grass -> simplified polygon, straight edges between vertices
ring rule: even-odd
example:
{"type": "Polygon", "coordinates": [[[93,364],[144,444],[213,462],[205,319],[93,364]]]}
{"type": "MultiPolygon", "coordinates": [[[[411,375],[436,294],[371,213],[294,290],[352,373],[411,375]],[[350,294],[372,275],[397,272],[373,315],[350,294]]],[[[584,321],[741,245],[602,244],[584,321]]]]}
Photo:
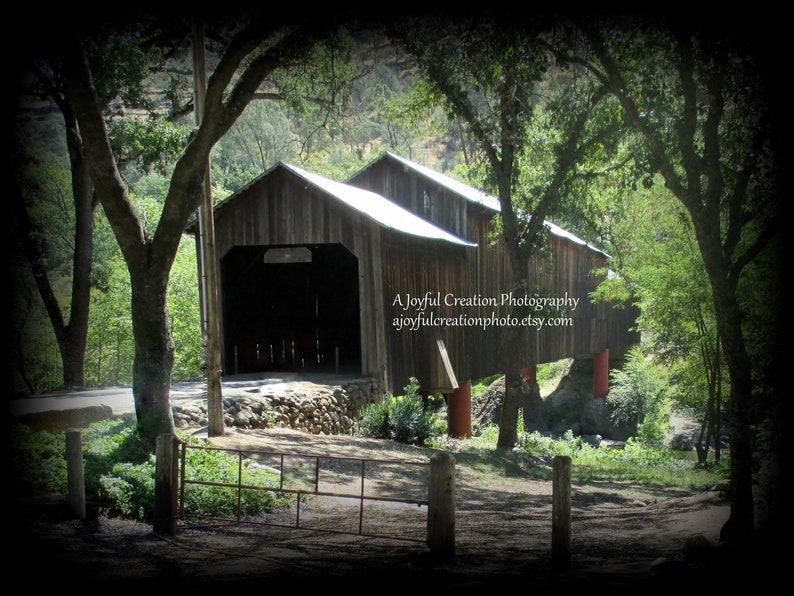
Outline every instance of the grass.
{"type": "MultiPolygon", "coordinates": [[[[622,447],[596,447],[583,442],[569,431],[564,436],[555,438],[536,432],[524,432],[519,414],[518,443],[517,449],[497,449],[499,429],[493,424],[478,430],[475,436],[465,440],[436,437],[430,442],[434,447],[455,450],[455,458],[462,464],[469,465],[483,473],[494,473],[506,475],[522,474],[533,479],[550,481],[552,477],[552,459],[558,455],[570,456],[572,461],[572,483],[601,482],[628,482],[642,486],[687,490],[705,490],[728,477],[729,458],[725,457],[719,462],[698,463],[695,451],[680,451],[657,445],[648,445],[631,437],[622,447]]],[[[538,366],[537,380],[540,385],[555,386],[570,373],[572,358],[538,366]]],[[[472,384],[472,399],[484,392],[500,375],[493,375],[472,384]]],[[[574,385],[580,380],[568,379],[574,385]]]]}
{"type": "Polygon", "coordinates": [[[624,447],[593,447],[571,434],[555,439],[536,432],[520,434],[518,448],[510,449],[497,448],[498,428],[493,425],[485,428],[481,434],[468,439],[437,438],[434,444],[435,448],[453,450],[457,462],[479,473],[497,476],[511,476],[520,475],[534,480],[551,481],[553,457],[560,455],[570,457],[572,462],[572,482],[578,484],[593,482],[626,482],[643,486],[698,491],[708,489],[723,479],[727,463],[702,465],[697,462],[693,452],[676,451],[665,448],[648,446],[633,440],[627,441],[624,447]]]}

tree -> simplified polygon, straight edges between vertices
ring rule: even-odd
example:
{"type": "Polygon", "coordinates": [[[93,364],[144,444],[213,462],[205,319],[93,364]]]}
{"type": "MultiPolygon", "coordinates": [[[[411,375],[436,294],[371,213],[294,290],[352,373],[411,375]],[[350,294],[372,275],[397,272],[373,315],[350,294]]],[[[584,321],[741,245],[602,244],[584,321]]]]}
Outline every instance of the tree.
{"type": "MultiPolygon", "coordinates": [[[[85,362],[89,319],[91,287],[102,283],[101,276],[94,268],[94,219],[98,202],[86,163],[85,153],[70,95],[65,88],[57,48],[46,40],[36,37],[38,44],[30,53],[22,52],[29,60],[20,64],[24,72],[18,75],[20,97],[26,97],[27,101],[52,102],[63,121],[62,125],[71,176],[72,233],[73,237],[66,250],[71,256],[71,293],[66,304],[55,289],[57,269],[51,265],[55,250],[52,233],[36,216],[36,206],[42,204],[42,187],[31,182],[36,176],[38,158],[29,151],[31,118],[23,119],[16,136],[18,150],[13,153],[17,162],[12,166],[16,175],[11,194],[13,229],[22,246],[56,337],[63,367],[63,385],[67,387],[86,386],[85,362]]],[[[128,109],[147,109],[151,107],[142,82],[152,65],[159,64],[159,54],[151,48],[142,48],[127,44],[115,33],[113,21],[106,21],[102,36],[93,38],[86,46],[86,53],[91,56],[97,85],[97,102],[109,123],[117,113],[110,104],[120,96],[128,109]]],[[[156,135],[150,134],[140,146],[145,146],[148,151],[146,167],[173,148],[173,137],[158,131],[156,135]]],[[[114,135],[114,147],[118,154],[121,139],[114,135]]],[[[127,131],[128,136],[140,128],[132,126],[127,131]]],[[[156,121],[150,121],[149,128],[158,126],[156,121]]],[[[140,148],[131,152],[135,155],[142,153],[140,148]]]]}
{"type": "MultiPolygon", "coordinates": [[[[208,80],[204,112],[201,123],[194,131],[183,153],[176,162],[162,212],[154,230],[147,229],[129,195],[111,145],[93,71],[94,66],[86,49],[89,31],[77,28],[64,33],[58,38],[66,90],[70,96],[94,187],[123,254],[130,276],[135,358],[133,368],[133,387],[138,431],[153,448],[158,434],[175,432],[170,402],[170,386],[174,357],[174,347],[166,303],[170,270],[187,222],[200,204],[202,186],[210,152],[219,139],[226,133],[251,100],[265,78],[279,69],[300,63],[309,54],[328,22],[319,23],[309,20],[288,24],[276,18],[260,15],[232,29],[232,36],[208,80]]],[[[133,29],[126,41],[143,47],[153,38],[152,32],[133,29]]]]}
{"type": "MultiPolygon", "coordinates": [[[[486,180],[495,188],[500,204],[500,238],[506,249],[513,277],[513,291],[518,295],[531,294],[534,288],[528,276],[529,259],[544,246],[544,220],[571,205],[579,184],[586,176],[581,170],[588,161],[609,155],[618,129],[609,111],[602,109],[603,90],[578,73],[553,64],[547,49],[547,36],[555,34],[553,20],[520,13],[493,18],[488,16],[402,19],[391,28],[393,38],[401,42],[414,57],[427,83],[430,102],[444,106],[452,118],[461,120],[485,164],[486,180]]],[[[524,331],[519,327],[506,328],[502,347],[505,390],[497,446],[510,449],[517,442],[519,398],[522,386],[520,344],[524,331]]],[[[529,314],[528,308],[518,306],[511,315],[521,318],[529,314]]]]}
{"type": "MultiPolygon", "coordinates": [[[[731,514],[722,530],[722,539],[735,542],[750,537],[754,530],[753,474],[754,410],[752,363],[747,347],[744,310],[738,290],[746,267],[769,247],[771,239],[781,230],[783,179],[781,120],[777,107],[770,62],[754,48],[746,46],[746,40],[756,41],[748,22],[742,21],[742,27],[709,27],[694,20],[656,19],[650,23],[637,19],[630,22],[579,19],[577,23],[589,46],[589,58],[580,60],[618,101],[628,124],[643,137],[649,172],[659,172],[668,190],[684,205],[691,219],[698,247],[709,279],[719,338],[729,373],[730,485],[731,514]]],[[[764,30],[767,41],[775,34],[764,30]]]]}
{"type": "Polygon", "coordinates": [[[592,225],[598,228],[602,247],[612,255],[609,267],[620,275],[606,278],[595,293],[596,299],[634,301],[641,311],[637,323],[642,336],[644,349],[670,370],[670,380],[676,387],[671,396],[680,407],[696,412],[701,423],[701,434],[695,445],[700,463],[707,462],[710,443],[715,445],[714,458],[718,462],[722,453],[719,441],[723,408],[723,380],[725,369],[717,334],[710,284],[695,241],[690,218],[683,205],[668,192],[657,177],[646,177],[642,186],[625,193],[625,184],[613,189],[604,189],[603,195],[609,194],[605,215],[592,225]]]}

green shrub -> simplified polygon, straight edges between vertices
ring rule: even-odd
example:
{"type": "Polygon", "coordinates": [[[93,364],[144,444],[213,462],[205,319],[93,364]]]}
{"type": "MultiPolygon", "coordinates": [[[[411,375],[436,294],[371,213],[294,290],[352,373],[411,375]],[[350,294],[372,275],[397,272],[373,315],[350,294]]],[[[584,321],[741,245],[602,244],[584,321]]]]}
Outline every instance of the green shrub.
{"type": "Polygon", "coordinates": [[[374,438],[389,438],[390,429],[389,427],[390,421],[389,417],[390,401],[393,397],[389,396],[382,401],[365,405],[362,409],[362,417],[359,423],[358,434],[365,437],[374,438]]]}
{"type": "Polygon", "coordinates": [[[366,405],[362,410],[362,419],[359,425],[358,435],[371,438],[390,439],[409,444],[422,445],[427,443],[439,426],[435,424],[436,417],[433,411],[425,410],[417,378],[411,377],[408,384],[405,388],[405,396],[389,396],[380,402],[366,405]]]}
{"type": "Polygon", "coordinates": [[[151,460],[141,464],[121,463],[114,464],[108,474],[101,475],[98,480],[98,492],[106,504],[104,512],[108,515],[147,521],[153,519],[154,486],[155,458],[151,455],[151,460]]]}
{"type": "Polygon", "coordinates": [[[148,446],[137,436],[135,424],[131,418],[115,418],[97,422],[92,424],[82,432],[82,438],[84,462],[84,473],[87,492],[93,492],[101,488],[101,480],[104,475],[111,473],[116,464],[146,464],[152,455],[148,446]]]}
{"type": "Polygon", "coordinates": [[[651,445],[661,445],[666,438],[666,432],[669,419],[670,401],[666,389],[668,385],[665,370],[653,361],[646,358],[640,348],[634,347],[628,351],[623,368],[611,371],[611,387],[606,399],[611,409],[610,419],[617,425],[628,424],[636,425],[638,438],[651,445]]]}
{"type": "MultiPolygon", "coordinates": [[[[103,514],[146,521],[153,520],[154,483],[156,463],[155,457],[137,435],[134,420],[127,418],[114,418],[92,424],[82,432],[85,488],[87,495],[97,496],[103,514]]],[[[232,484],[236,486],[220,486],[189,484],[185,491],[185,511],[190,514],[210,516],[237,515],[237,484],[275,489],[280,483],[279,473],[257,465],[254,459],[244,459],[240,468],[238,454],[215,449],[187,448],[186,457],[187,479],[232,484]]],[[[65,433],[33,432],[26,426],[15,421],[10,424],[11,453],[16,493],[21,496],[32,496],[38,494],[68,494],[65,433]]],[[[240,495],[240,513],[246,515],[268,513],[290,502],[290,498],[271,490],[243,489],[240,495]]],[[[180,440],[190,445],[201,446],[200,441],[194,437],[180,436],[180,440]]]]}
{"type": "Polygon", "coordinates": [[[10,458],[14,490],[19,496],[30,496],[53,493],[65,495],[68,491],[67,467],[65,458],[66,446],[64,433],[57,434],[46,431],[34,432],[26,425],[13,419],[8,422],[9,444],[11,445],[10,458]]]}
{"type": "MultiPolygon", "coordinates": [[[[187,477],[191,480],[229,484],[235,486],[222,486],[199,484],[187,484],[185,495],[185,512],[189,514],[228,516],[237,514],[237,484],[267,488],[277,488],[281,479],[278,473],[270,469],[258,466],[256,460],[249,458],[243,459],[241,467],[237,453],[214,449],[187,448],[186,460],[187,477]]],[[[242,489],[240,493],[240,514],[248,516],[271,512],[290,503],[291,499],[283,494],[270,490],[242,489]]],[[[201,445],[194,437],[186,439],[189,444],[201,445]]]]}

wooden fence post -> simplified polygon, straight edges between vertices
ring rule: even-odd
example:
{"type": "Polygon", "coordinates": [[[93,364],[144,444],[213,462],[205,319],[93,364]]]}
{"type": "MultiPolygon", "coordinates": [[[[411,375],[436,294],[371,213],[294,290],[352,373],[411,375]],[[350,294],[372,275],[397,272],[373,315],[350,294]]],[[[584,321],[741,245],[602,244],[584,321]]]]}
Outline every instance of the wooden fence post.
{"type": "Polygon", "coordinates": [[[450,453],[436,453],[430,459],[430,466],[427,538],[427,542],[432,554],[441,557],[454,557],[455,551],[455,460],[450,453]]]}
{"type": "Polygon", "coordinates": [[[179,480],[178,475],[178,450],[179,440],[174,434],[162,434],[157,437],[156,448],[156,460],[154,497],[153,532],[172,536],[176,535],[176,530],[179,480]]]}
{"type": "Polygon", "coordinates": [[[552,549],[552,567],[558,570],[569,569],[571,561],[571,458],[567,456],[555,456],[553,460],[552,549]]]}
{"type": "Polygon", "coordinates": [[[81,429],[68,429],[65,431],[66,445],[67,473],[69,498],[70,507],[73,514],[80,520],[84,520],[86,516],[86,506],[84,472],[81,429]]]}

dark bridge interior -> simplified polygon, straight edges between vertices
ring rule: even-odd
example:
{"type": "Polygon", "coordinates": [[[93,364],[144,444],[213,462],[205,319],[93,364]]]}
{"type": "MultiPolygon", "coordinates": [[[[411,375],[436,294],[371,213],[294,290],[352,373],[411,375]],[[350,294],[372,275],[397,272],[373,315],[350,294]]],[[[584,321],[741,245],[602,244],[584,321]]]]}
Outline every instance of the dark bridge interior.
{"type": "Polygon", "coordinates": [[[224,327],[224,374],[236,374],[265,371],[347,372],[358,374],[361,369],[361,353],[357,259],[342,244],[320,245],[234,247],[221,261],[221,286],[224,327]]]}

